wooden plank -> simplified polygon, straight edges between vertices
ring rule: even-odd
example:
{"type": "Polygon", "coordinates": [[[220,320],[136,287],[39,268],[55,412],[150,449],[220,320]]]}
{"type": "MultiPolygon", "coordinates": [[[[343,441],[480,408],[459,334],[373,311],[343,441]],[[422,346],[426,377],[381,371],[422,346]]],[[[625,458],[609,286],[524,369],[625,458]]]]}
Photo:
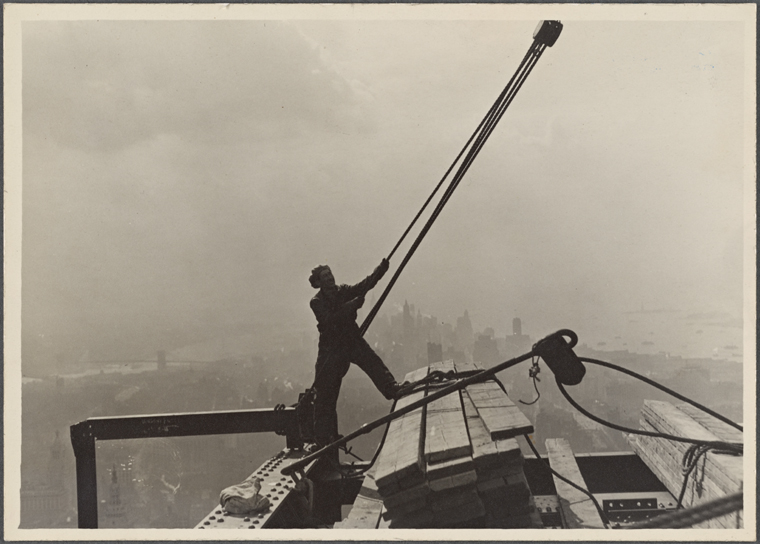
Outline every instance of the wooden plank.
{"type": "Polygon", "coordinates": [[[387,512],[385,514],[388,519],[392,519],[406,516],[414,512],[425,509],[427,505],[427,501],[425,497],[420,497],[408,502],[407,502],[393,506],[386,505],[387,512]]]}
{"type": "Polygon", "coordinates": [[[341,524],[339,528],[363,528],[374,529],[378,525],[383,508],[383,501],[379,498],[378,489],[373,474],[369,473],[364,478],[360,492],[357,496],[353,505],[346,519],[341,524]]]}
{"type": "MultiPolygon", "coordinates": [[[[379,520],[377,528],[380,529],[385,529],[390,528],[390,521],[385,519],[381,513],[381,515],[380,520],[379,520]]],[[[383,511],[383,515],[386,511],[384,507],[383,511]]]]}
{"type": "MultiPolygon", "coordinates": [[[[680,468],[681,467],[680,456],[676,453],[671,442],[661,439],[643,436],[629,435],[628,440],[634,451],[663,483],[673,495],[677,498],[683,483],[680,468]]],[[[701,474],[697,480],[692,476],[686,488],[683,501],[683,505],[690,506],[725,496],[723,492],[710,479],[701,474]]],[[[713,527],[736,528],[736,515],[717,517],[697,527],[713,527]]],[[[742,516],[740,511],[739,518],[742,523],[742,516]]],[[[648,424],[643,427],[649,427],[652,428],[648,424]]]]}
{"type": "MultiPolygon", "coordinates": [[[[720,441],[718,437],[678,408],[667,402],[646,400],[642,409],[642,415],[657,431],[673,435],[709,441],[720,441]]],[[[733,493],[741,487],[743,480],[743,463],[741,457],[710,453],[706,455],[706,463],[705,470],[706,474],[718,483],[726,494],[733,493]]],[[[682,455],[690,445],[673,442],[674,446],[682,455]]]]}
{"type": "Polygon", "coordinates": [[[479,371],[484,369],[480,363],[470,362],[464,362],[462,363],[455,363],[455,370],[458,372],[466,372],[479,371]]]}
{"type": "Polygon", "coordinates": [[[389,521],[389,528],[419,528],[430,527],[433,520],[433,514],[431,510],[424,508],[422,509],[399,518],[391,518],[389,521]]]}
{"type": "Polygon", "coordinates": [[[437,462],[472,454],[472,450],[462,409],[461,400],[459,390],[454,392],[432,402],[427,406],[425,448],[424,458],[429,463],[437,462]]]}
{"type": "MultiPolygon", "coordinates": [[[[422,458],[425,407],[423,406],[390,423],[384,446],[378,458],[376,481],[382,495],[398,492],[398,488],[411,487],[424,479],[424,464],[422,458]]],[[[425,396],[424,390],[400,398],[395,405],[397,410],[405,407],[425,396]]],[[[427,375],[427,366],[407,374],[405,379],[412,381],[417,381],[427,375]]]]}
{"type": "Polygon", "coordinates": [[[676,405],[676,407],[711,432],[721,440],[729,442],[743,443],[743,433],[736,429],[697,408],[691,405],[685,403],[676,405]]]}
{"type": "Polygon", "coordinates": [[[405,381],[414,382],[418,381],[426,377],[428,373],[428,367],[422,367],[406,374],[404,378],[405,381]]]}
{"type": "Polygon", "coordinates": [[[433,492],[428,498],[428,506],[435,511],[441,511],[465,505],[471,502],[480,501],[477,491],[474,485],[471,484],[455,490],[447,490],[440,492],[433,492]]]}
{"type": "MultiPolygon", "coordinates": [[[[419,408],[396,420],[391,421],[383,448],[379,456],[376,475],[376,480],[382,494],[386,494],[384,488],[394,483],[401,485],[400,479],[404,477],[414,477],[422,474],[423,466],[419,453],[422,436],[421,429],[423,408],[419,408]]],[[[424,390],[400,399],[397,403],[397,408],[402,408],[424,397],[424,390]]]]}
{"type": "Polygon", "coordinates": [[[439,511],[433,511],[433,523],[438,527],[450,527],[468,521],[480,518],[485,516],[485,509],[481,501],[480,501],[475,494],[476,500],[469,502],[462,506],[459,506],[439,511]]]}
{"type": "Polygon", "coordinates": [[[495,383],[490,382],[475,384],[466,387],[466,394],[472,401],[492,440],[512,438],[525,434],[532,433],[534,429],[531,423],[523,413],[495,383]]]}
{"type": "Polygon", "coordinates": [[[462,457],[441,462],[427,464],[426,469],[427,480],[432,481],[441,478],[474,470],[475,466],[471,455],[467,455],[462,457]]]}
{"type": "MultiPolygon", "coordinates": [[[[565,523],[567,528],[604,528],[604,525],[595,506],[588,496],[553,475],[565,523]]],[[[546,445],[550,466],[560,474],[581,487],[587,488],[575,459],[569,443],[566,439],[546,439],[546,445]]]]}
{"type": "Polygon", "coordinates": [[[430,488],[428,482],[426,481],[393,495],[385,496],[383,498],[384,503],[387,508],[391,509],[403,504],[425,497],[430,493],[430,488]]]}
{"type": "MultiPolygon", "coordinates": [[[[521,465],[523,460],[519,445],[514,438],[499,440],[492,440],[491,436],[479,416],[468,417],[466,421],[473,451],[472,456],[477,471],[498,465],[518,463],[521,465]]],[[[474,404],[466,393],[463,398],[466,413],[475,410],[474,404]]]]}
{"type": "Polygon", "coordinates": [[[428,368],[430,373],[437,371],[446,372],[455,370],[455,366],[453,360],[445,360],[447,361],[437,362],[430,364],[428,368]]]}
{"type": "Polygon", "coordinates": [[[341,528],[356,528],[375,529],[379,521],[383,505],[382,501],[370,499],[358,495],[348,517],[341,523],[341,528]]]}
{"type": "Polygon", "coordinates": [[[469,420],[475,418],[479,419],[480,417],[469,395],[464,391],[461,396],[462,401],[464,410],[464,414],[467,421],[469,428],[469,420]]]}
{"type": "Polygon", "coordinates": [[[454,366],[457,372],[470,372],[474,370],[482,370],[484,369],[482,364],[474,362],[467,362],[463,363],[454,363],[454,366]]]}
{"type": "Polygon", "coordinates": [[[490,434],[493,440],[512,438],[534,432],[534,427],[523,413],[517,407],[505,408],[482,408],[478,407],[476,402],[476,406],[483,422],[490,434]]]}
{"type": "MultiPolygon", "coordinates": [[[[683,478],[681,470],[683,455],[689,445],[658,438],[642,436],[638,436],[634,439],[629,436],[629,441],[638,455],[664,484],[673,495],[677,497],[683,484],[683,478]]],[[[686,507],[722,497],[734,490],[739,490],[741,486],[735,484],[720,471],[710,464],[713,454],[708,454],[704,464],[698,465],[696,477],[693,473],[687,486],[683,501],[686,507]]],[[[735,470],[741,471],[742,457],[715,455],[714,457],[724,458],[722,466],[726,463],[736,463],[735,470]]],[[[658,430],[646,421],[641,421],[641,429],[653,432],[658,430]]]]}
{"type": "Polygon", "coordinates": [[[477,480],[477,473],[473,470],[437,479],[429,482],[430,488],[433,492],[448,490],[462,487],[474,484],[477,480]]]}

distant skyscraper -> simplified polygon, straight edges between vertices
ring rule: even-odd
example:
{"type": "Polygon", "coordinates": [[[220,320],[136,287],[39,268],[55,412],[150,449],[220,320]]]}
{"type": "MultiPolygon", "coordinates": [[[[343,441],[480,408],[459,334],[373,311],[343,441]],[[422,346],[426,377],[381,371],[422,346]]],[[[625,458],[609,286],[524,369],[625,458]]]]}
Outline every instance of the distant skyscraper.
{"type": "Polygon", "coordinates": [[[442,345],[439,343],[434,343],[428,342],[427,344],[428,364],[430,364],[443,361],[443,354],[442,345]]]}
{"type": "Polygon", "coordinates": [[[483,364],[488,366],[498,362],[499,356],[496,340],[490,335],[484,334],[486,335],[479,335],[474,344],[473,355],[474,362],[483,364]]]}
{"type": "Polygon", "coordinates": [[[124,504],[122,503],[120,485],[118,481],[116,465],[114,464],[111,471],[111,480],[110,491],[105,513],[106,521],[106,526],[111,528],[124,527],[124,519],[126,516],[126,509],[124,504]]]}
{"type": "Polygon", "coordinates": [[[511,358],[520,355],[529,351],[531,346],[531,341],[530,336],[522,334],[522,328],[521,319],[517,317],[513,319],[512,328],[512,335],[506,335],[505,351],[504,355],[511,358]]]}
{"type": "Polygon", "coordinates": [[[472,347],[474,340],[474,335],[471,321],[467,310],[466,309],[462,317],[457,318],[457,323],[455,333],[457,343],[456,348],[466,352],[471,352],[472,347]]]}

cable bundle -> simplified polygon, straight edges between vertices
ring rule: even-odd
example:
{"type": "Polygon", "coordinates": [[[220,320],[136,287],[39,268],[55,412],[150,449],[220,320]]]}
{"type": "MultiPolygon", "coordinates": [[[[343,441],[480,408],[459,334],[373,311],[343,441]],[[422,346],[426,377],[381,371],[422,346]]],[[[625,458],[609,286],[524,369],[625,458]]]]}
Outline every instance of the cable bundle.
{"type": "Polygon", "coordinates": [[[563,26],[557,21],[545,21],[540,23],[531,46],[512,77],[506,86],[453,162],[387,257],[389,261],[404,239],[456,165],[459,164],[458,169],[431,215],[407,253],[382,294],[361,325],[360,329],[362,335],[366,332],[392,288],[408,262],[441,212],[482,148],[520,89],[547,46],[552,46],[563,26]],[[551,29],[551,35],[547,37],[545,29],[551,29]]]}

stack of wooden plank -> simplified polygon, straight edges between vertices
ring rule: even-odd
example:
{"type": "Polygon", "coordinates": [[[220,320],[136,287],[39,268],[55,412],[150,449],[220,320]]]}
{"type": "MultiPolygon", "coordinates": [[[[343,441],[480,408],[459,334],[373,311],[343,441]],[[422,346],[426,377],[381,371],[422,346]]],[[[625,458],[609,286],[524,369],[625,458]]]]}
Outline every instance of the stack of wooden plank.
{"type": "MultiPolygon", "coordinates": [[[[523,458],[515,437],[534,431],[530,423],[495,381],[488,381],[454,392],[391,422],[384,446],[378,459],[375,480],[385,511],[382,517],[391,527],[422,528],[449,527],[541,527],[540,520],[523,472],[523,458]]],[[[444,361],[408,374],[405,378],[410,381],[417,381],[433,371],[469,371],[478,369],[473,365],[456,365],[444,361]]],[[[423,398],[448,384],[430,384],[425,388],[398,401],[397,409],[423,398]]]]}
{"type": "MultiPolygon", "coordinates": [[[[641,429],[708,441],[742,442],[742,434],[726,424],[688,405],[675,406],[667,402],[646,400],[642,409],[640,422],[641,429]]],[[[683,500],[684,507],[700,504],[741,490],[743,479],[743,457],[709,452],[701,459],[689,478],[683,500]]],[[[666,486],[677,499],[683,484],[682,461],[689,444],[639,435],[629,435],[628,440],[637,454],[666,486]]],[[[697,527],[722,528],[735,528],[744,526],[742,516],[740,512],[704,522],[697,527]]]]}
{"type": "Polygon", "coordinates": [[[384,506],[381,498],[378,492],[374,477],[374,470],[366,474],[359,492],[347,517],[343,520],[334,524],[333,528],[337,529],[341,528],[346,529],[364,529],[387,528],[387,523],[381,518],[384,511],[384,506]]]}

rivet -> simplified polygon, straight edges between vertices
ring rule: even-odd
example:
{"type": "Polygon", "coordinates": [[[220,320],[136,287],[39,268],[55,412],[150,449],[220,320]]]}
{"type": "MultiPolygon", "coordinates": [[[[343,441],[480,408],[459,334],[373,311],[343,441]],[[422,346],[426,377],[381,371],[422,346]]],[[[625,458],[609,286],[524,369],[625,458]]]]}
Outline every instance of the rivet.
{"type": "Polygon", "coordinates": [[[246,517],[242,520],[245,521],[250,521],[250,517],[246,517]]]}
{"type": "Polygon", "coordinates": [[[216,519],[216,517],[214,516],[210,516],[209,519],[212,520],[216,519]]]}
{"type": "Polygon", "coordinates": [[[210,522],[208,521],[206,521],[205,520],[204,525],[210,525],[210,522]]]}
{"type": "Polygon", "coordinates": [[[225,521],[224,518],[220,518],[219,520],[218,518],[218,522],[221,523],[225,521]]]}
{"type": "Polygon", "coordinates": [[[216,509],[215,514],[220,514],[222,513],[221,510],[217,510],[216,509]]]}

